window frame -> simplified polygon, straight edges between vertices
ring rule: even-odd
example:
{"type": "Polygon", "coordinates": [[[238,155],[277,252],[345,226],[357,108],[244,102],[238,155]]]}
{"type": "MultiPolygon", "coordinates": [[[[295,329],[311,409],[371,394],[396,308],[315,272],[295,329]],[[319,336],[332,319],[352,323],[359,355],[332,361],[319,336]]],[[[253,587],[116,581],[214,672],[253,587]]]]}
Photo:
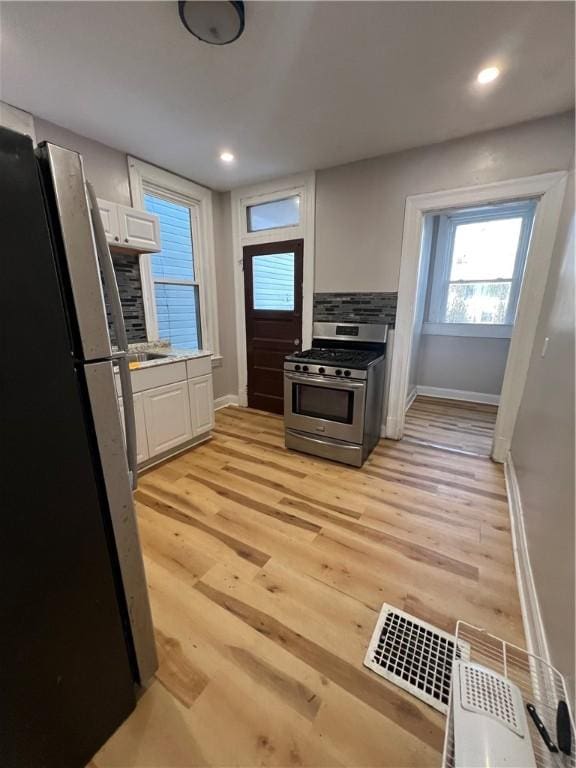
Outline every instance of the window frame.
{"type": "Polygon", "coordinates": [[[245,224],[246,228],[244,232],[245,236],[254,236],[263,233],[274,232],[278,230],[284,230],[299,229],[302,224],[302,212],[303,196],[300,190],[291,194],[279,197],[273,195],[263,195],[259,197],[264,198],[268,197],[270,199],[260,199],[256,202],[242,201],[243,209],[246,220],[245,224]],[[292,224],[285,224],[257,229],[250,229],[249,223],[250,221],[250,216],[249,212],[251,208],[292,199],[298,200],[297,206],[299,214],[299,222],[292,224]]]}
{"type": "MultiPolygon", "coordinates": [[[[507,338],[511,336],[515,318],[537,201],[531,199],[527,200],[437,214],[439,221],[432,267],[431,284],[426,321],[423,326],[423,333],[443,335],[507,338]],[[458,225],[521,217],[522,221],[513,273],[510,279],[511,287],[505,322],[501,324],[483,323],[452,323],[444,320],[447,304],[452,266],[453,250],[456,231],[458,225]]],[[[508,280],[487,280],[479,282],[508,282],[508,280]]]]}
{"type": "Polygon", "coordinates": [[[212,191],[184,178],[129,156],[128,160],[130,184],[133,205],[144,211],[144,195],[148,192],[189,208],[191,213],[194,271],[194,281],[162,279],[154,278],[152,274],[152,254],[144,254],[139,258],[148,341],[159,341],[157,314],[154,286],[155,282],[198,285],[201,351],[211,351],[213,360],[221,360],[219,344],[214,244],[213,210],[212,191]]]}

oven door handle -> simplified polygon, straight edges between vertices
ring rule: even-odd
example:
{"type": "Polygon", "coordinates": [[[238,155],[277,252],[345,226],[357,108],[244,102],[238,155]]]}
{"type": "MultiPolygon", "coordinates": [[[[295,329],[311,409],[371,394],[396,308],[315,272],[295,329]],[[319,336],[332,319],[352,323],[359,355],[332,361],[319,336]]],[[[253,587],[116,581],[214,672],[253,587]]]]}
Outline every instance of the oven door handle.
{"type": "Polygon", "coordinates": [[[364,390],[366,385],[366,380],[358,381],[348,379],[344,380],[321,377],[296,375],[285,371],[285,378],[289,381],[297,383],[321,386],[328,386],[333,389],[352,390],[364,390]]]}

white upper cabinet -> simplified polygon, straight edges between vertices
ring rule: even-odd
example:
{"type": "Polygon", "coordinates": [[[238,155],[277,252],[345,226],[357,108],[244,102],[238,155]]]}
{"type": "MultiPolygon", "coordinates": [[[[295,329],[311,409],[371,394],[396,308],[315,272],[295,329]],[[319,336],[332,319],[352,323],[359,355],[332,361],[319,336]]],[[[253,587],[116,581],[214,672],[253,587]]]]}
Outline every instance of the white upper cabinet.
{"type": "Polygon", "coordinates": [[[109,243],[114,244],[118,244],[120,240],[117,205],[104,200],[98,199],[98,205],[101,218],[106,236],[109,243]]]}
{"type": "Polygon", "coordinates": [[[118,205],[117,208],[118,212],[120,239],[121,245],[126,247],[133,248],[139,251],[145,251],[152,252],[160,250],[160,236],[159,221],[157,215],[124,206],[118,205]]]}
{"type": "Polygon", "coordinates": [[[141,253],[150,252],[157,252],[161,249],[159,221],[157,215],[100,199],[97,200],[108,243],[115,248],[121,248],[141,253]]]}

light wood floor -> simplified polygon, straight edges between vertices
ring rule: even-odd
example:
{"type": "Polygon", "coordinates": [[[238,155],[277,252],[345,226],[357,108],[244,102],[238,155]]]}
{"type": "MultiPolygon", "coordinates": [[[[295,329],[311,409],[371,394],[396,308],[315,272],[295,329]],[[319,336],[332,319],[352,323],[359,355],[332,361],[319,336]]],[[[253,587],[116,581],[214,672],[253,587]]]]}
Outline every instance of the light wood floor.
{"type": "Polygon", "coordinates": [[[420,396],[417,396],[406,414],[404,436],[408,439],[432,444],[442,447],[490,456],[498,406],[420,396]]]}
{"type": "Polygon", "coordinates": [[[130,718],[92,760],[96,768],[220,766],[439,766],[444,728],[444,717],[363,667],[362,660],[382,602],[390,603],[451,632],[460,617],[517,642],[523,641],[502,467],[485,460],[403,442],[382,441],[361,471],[284,450],[282,422],[279,417],[232,407],[219,411],[213,440],[142,476],[136,500],[160,658],[160,671],[130,718]]]}

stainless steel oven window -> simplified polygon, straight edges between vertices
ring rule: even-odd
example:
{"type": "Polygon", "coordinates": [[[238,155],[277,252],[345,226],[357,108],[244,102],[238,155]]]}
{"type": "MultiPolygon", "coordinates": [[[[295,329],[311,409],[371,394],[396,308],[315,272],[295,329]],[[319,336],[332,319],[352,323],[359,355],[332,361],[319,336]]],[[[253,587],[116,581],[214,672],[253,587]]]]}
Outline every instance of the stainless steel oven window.
{"type": "Polygon", "coordinates": [[[299,415],[313,417],[345,424],[352,424],[354,411],[354,391],[331,388],[327,386],[312,386],[300,383],[292,383],[293,393],[292,392],[293,412],[299,415]]]}

